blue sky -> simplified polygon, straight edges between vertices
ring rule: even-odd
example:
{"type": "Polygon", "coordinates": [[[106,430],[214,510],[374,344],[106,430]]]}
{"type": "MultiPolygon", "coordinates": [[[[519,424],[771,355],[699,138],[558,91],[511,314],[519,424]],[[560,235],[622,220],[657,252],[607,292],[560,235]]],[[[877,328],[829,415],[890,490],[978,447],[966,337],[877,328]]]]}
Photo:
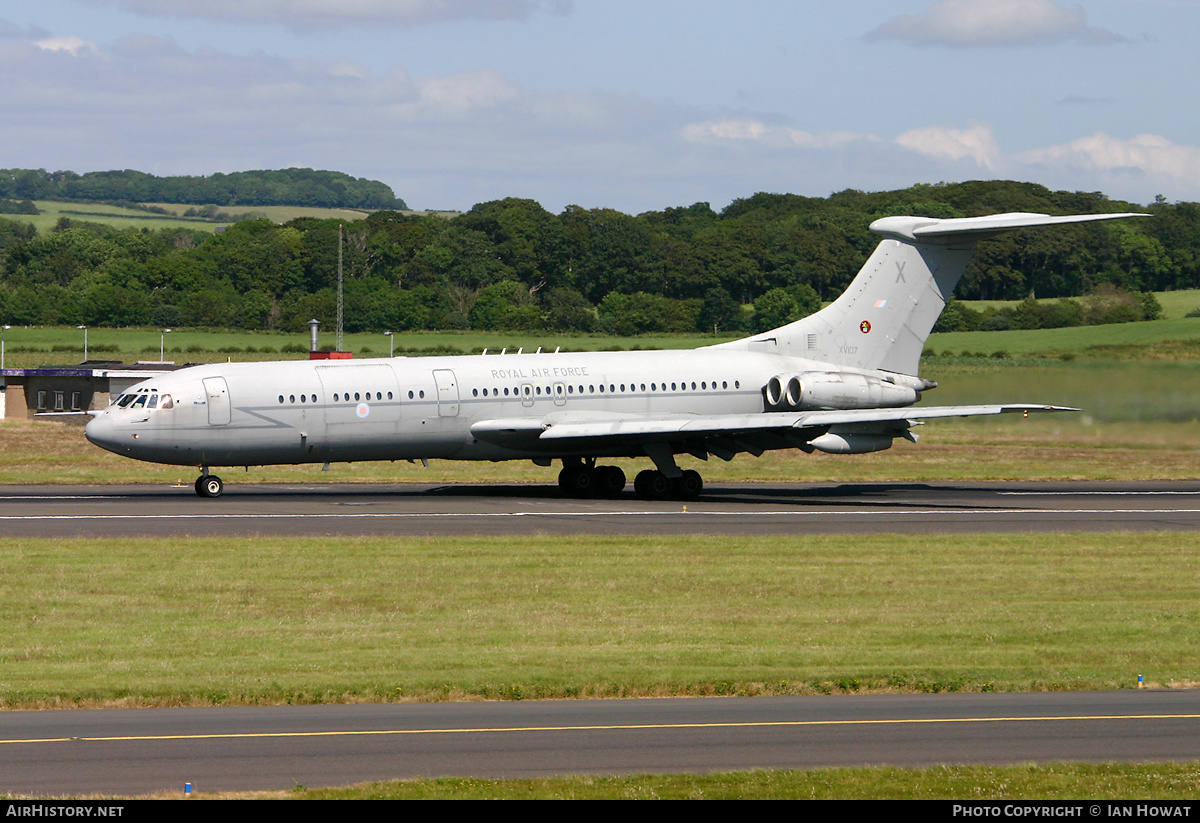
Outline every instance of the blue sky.
{"type": "Polygon", "coordinates": [[[1200,139],[1195,32],[1200,31],[1200,2],[1190,0],[789,0],[7,0],[0,8],[0,166],[90,171],[131,167],[163,175],[299,166],[333,169],[385,181],[414,208],[458,209],[505,196],[530,197],[556,212],[571,204],[640,212],[708,200],[717,209],[760,190],[821,196],[847,188],[879,190],[941,180],[1016,179],[1132,200],[1200,200],[1200,139]]]}

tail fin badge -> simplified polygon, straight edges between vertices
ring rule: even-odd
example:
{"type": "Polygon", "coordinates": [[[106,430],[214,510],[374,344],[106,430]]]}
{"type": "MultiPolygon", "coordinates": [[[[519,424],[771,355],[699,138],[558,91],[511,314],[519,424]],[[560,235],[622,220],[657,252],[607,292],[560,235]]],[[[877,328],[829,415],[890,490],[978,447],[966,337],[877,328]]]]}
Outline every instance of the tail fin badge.
{"type": "Polygon", "coordinates": [[[871,329],[871,325],[869,321],[865,320],[860,323],[859,329],[864,334],[870,333],[871,329]]]}

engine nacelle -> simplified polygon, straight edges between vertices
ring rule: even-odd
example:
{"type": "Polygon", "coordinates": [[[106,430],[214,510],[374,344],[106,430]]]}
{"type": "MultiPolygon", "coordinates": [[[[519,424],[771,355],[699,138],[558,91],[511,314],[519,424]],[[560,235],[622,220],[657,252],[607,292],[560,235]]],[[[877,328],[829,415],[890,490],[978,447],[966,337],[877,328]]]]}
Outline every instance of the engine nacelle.
{"type": "Polygon", "coordinates": [[[767,409],[771,411],[788,411],[828,409],[887,408],[911,405],[920,399],[920,391],[913,386],[900,384],[878,377],[846,372],[809,372],[799,375],[782,374],[771,377],[763,390],[767,409]]]}
{"type": "Polygon", "coordinates": [[[767,408],[773,410],[790,410],[799,409],[802,401],[802,385],[799,375],[776,375],[769,380],[764,389],[767,408]]]}

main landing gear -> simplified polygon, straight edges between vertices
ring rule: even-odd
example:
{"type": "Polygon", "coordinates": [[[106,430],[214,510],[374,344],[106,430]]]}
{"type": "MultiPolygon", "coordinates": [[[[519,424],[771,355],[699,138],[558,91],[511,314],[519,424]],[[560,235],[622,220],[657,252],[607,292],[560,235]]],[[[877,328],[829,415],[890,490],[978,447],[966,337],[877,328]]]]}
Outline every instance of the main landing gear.
{"type": "MultiPolygon", "coordinates": [[[[615,466],[596,466],[594,459],[583,462],[567,462],[559,475],[558,481],[566,496],[582,498],[615,498],[621,495],[626,485],[626,476],[620,468],[615,466]]],[[[701,475],[693,470],[684,471],[672,479],[659,469],[649,469],[641,472],[635,477],[634,488],[638,497],[647,500],[696,500],[704,489],[701,475]]]]}
{"type": "Polygon", "coordinates": [[[220,478],[215,475],[209,474],[205,471],[195,482],[195,491],[200,497],[217,498],[222,494],[223,488],[223,483],[220,478]]]}
{"type": "Polygon", "coordinates": [[[590,497],[615,498],[623,492],[627,482],[625,474],[618,466],[596,466],[592,460],[591,464],[577,463],[565,464],[558,478],[559,485],[568,496],[585,498],[590,497]]]}
{"type": "Polygon", "coordinates": [[[636,476],[634,484],[635,491],[640,498],[648,500],[696,500],[704,489],[701,475],[693,470],[683,471],[680,477],[668,478],[662,471],[649,469],[641,472],[636,476]]]}

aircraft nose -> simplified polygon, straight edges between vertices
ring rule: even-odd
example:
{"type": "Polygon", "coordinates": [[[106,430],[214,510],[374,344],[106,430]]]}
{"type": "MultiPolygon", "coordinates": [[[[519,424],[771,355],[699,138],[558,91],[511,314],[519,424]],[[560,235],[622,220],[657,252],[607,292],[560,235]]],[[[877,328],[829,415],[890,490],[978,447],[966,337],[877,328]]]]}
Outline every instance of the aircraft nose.
{"type": "Polygon", "coordinates": [[[91,418],[85,427],[85,437],[95,445],[108,450],[115,450],[117,437],[111,415],[103,411],[91,418]]]}

